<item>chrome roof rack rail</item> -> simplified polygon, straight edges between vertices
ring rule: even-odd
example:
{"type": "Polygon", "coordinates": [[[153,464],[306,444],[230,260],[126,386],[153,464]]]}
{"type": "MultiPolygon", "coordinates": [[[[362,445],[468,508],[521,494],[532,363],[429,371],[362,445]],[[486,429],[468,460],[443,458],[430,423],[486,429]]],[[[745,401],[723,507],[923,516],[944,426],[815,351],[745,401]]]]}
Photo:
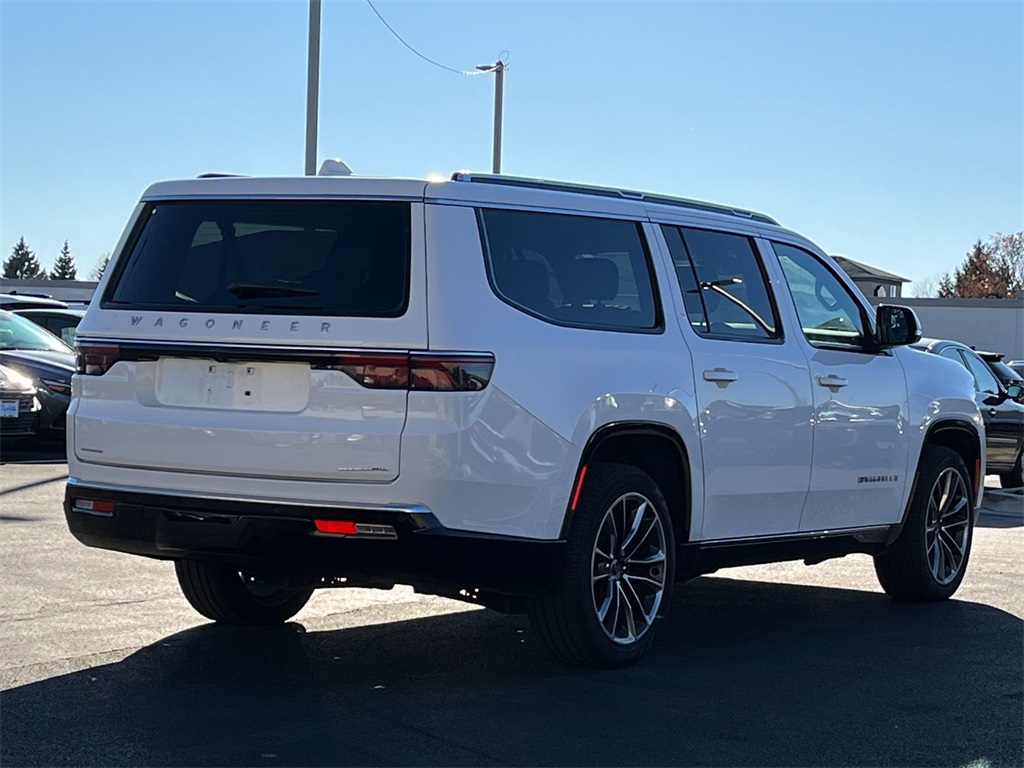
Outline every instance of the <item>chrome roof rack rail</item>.
{"type": "Polygon", "coordinates": [[[451,181],[471,182],[575,193],[642,201],[654,204],[673,206],[733,216],[763,223],[779,226],[778,222],[767,215],[743,209],[688,199],[624,189],[498,174],[489,174],[460,171],[452,174],[451,181]]]}

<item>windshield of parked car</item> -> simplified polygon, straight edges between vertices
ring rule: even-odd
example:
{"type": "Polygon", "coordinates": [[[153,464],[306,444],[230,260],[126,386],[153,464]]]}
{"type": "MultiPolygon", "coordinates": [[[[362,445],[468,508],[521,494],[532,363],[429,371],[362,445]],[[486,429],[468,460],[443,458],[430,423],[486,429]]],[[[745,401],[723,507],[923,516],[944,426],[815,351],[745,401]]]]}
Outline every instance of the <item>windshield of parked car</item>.
{"type": "Polygon", "coordinates": [[[1006,385],[1013,383],[1019,383],[1024,382],[1024,378],[1008,365],[1001,361],[991,362],[993,361],[986,361],[989,366],[1000,380],[1006,385]]]}
{"type": "Polygon", "coordinates": [[[51,351],[73,354],[73,350],[58,338],[52,334],[26,319],[5,311],[0,311],[0,349],[51,351]]]}

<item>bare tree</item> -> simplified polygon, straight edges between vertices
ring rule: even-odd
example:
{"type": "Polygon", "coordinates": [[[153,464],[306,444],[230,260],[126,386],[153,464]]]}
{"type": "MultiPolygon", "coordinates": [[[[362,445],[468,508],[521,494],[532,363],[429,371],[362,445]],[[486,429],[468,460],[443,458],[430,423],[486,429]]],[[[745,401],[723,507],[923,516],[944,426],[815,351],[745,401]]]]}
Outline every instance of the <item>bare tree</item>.
{"type": "Polygon", "coordinates": [[[940,276],[939,274],[933,274],[918,279],[911,284],[910,289],[911,295],[916,298],[933,298],[938,296],[940,276]]]}

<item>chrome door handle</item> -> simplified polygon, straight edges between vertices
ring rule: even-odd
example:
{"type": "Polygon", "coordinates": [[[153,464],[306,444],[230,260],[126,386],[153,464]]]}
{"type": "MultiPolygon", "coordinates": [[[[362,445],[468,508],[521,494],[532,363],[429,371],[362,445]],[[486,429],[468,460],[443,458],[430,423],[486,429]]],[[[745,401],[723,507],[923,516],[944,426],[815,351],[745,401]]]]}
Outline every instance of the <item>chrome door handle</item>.
{"type": "Polygon", "coordinates": [[[726,383],[736,381],[738,377],[736,373],[724,368],[717,367],[703,371],[703,380],[711,382],[724,382],[726,383]]]}
{"type": "Polygon", "coordinates": [[[829,388],[840,388],[848,385],[848,381],[844,378],[832,374],[827,375],[818,376],[818,381],[819,385],[829,388]]]}

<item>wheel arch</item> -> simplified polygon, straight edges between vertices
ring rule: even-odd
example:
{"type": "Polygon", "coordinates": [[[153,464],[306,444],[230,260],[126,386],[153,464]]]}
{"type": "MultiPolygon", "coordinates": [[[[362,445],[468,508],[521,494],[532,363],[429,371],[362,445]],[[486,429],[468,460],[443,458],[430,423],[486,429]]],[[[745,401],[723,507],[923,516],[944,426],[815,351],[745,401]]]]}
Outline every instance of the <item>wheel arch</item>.
{"type": "Polygon", "coordinates": [[[945,419],[932,424],[927,431],[915,469],[912,485],[903,517],[904,522],[915,492],[920,471],[920,462],[925,448],[935,445],[946,447],[959,454],[968,470],[976,507],[980,506],[984,482],[981,468],[982,448],[981,437],[975,426],[967,419],[945,419]]]}
{"type": "Polygon", "coordinates": [[[619,422],[602,426],[591,435],[581,455],[559,537],[565,538],[571,524],[580,489],[585,479],[586,468],[593,463],[616,463],[634,466],[646,472],[658,486],[667,501],[678,544],[690,541],[693,504],[693,487],[689,453],[683,440],[677,431],[668,425],[649,422],[619,422]]]}

